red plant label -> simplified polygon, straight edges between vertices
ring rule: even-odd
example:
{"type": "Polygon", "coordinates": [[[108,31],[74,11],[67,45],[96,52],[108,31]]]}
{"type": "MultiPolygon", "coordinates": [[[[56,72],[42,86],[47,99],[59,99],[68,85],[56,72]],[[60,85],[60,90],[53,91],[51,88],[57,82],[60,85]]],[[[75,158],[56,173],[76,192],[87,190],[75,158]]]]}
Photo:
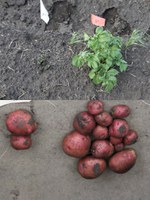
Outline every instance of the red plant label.
{"type": "Polygon", "coordinates": [[[93,25],[100,26],[105,26],[105,22],[106,20],[105,19],[95,15],[91,14],[91,22],[93,25]]]}

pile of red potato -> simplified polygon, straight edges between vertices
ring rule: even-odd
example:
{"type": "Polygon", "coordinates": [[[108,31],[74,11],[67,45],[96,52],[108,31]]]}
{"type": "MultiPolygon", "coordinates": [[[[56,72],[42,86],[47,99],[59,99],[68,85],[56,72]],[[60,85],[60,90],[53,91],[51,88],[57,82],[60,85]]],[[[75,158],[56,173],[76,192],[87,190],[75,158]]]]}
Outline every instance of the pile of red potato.
{"type": "Polygon", "coordinates": [[[28,149],[31,147],[32,143],[31,135],[37,128],[37,124],[34,119],[32,114],[28,111],[26,110],[20,109],[10,113],[7,115],[6,124],[8,131],[10,131],[12,134],[10,139],[10,143],[13,148],[17,150],[23,150],[28,149]]]}
{"type": "Polygon", "coordinates": [[[82,112],[77,115],[74,120],[73,125],[75,130],[70,133],[64,138],[63,143],[63,149],[66,154],[73,157],[80,158],[79,163],[78,161],[77,169],[81,176],[88,179],[96,178],[100,176],[106,168],[107,164],[111,170],[117,173],[124,173],[133,167],[136,161],[136,151],[133,149],[125,149],[125,146],[130,145],[136,142],[138,138],[137,132],[131,129],[130,128],[128,122],[124,118],[128,116],[131,112],[130,108],[126,105],[119,105],[113,106],[109,112],[104,111],[104,102],[97,100],[91,100],[87,105],[87,111],[82,112]]]}

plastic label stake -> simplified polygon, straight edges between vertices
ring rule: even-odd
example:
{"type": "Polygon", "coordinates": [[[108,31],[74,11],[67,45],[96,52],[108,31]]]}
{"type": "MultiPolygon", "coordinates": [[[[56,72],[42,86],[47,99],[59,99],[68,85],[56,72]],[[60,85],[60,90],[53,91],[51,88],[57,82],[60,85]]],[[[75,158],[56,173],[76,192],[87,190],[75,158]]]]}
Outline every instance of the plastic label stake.
{"type": "Polygon", "coordinates": [[[91,23],[94,25],[104,27],[105,25],[106,20],[105,19],[100,17],[93,14],[91,14],[91,23]]]}
{"type": "Polygon", "coordinates": [[[42,0],[40,0],[40,15],[42,20],[47,24],[48,24],[49,20],[49,15],[47,10],[46,9],[42,0]]]}

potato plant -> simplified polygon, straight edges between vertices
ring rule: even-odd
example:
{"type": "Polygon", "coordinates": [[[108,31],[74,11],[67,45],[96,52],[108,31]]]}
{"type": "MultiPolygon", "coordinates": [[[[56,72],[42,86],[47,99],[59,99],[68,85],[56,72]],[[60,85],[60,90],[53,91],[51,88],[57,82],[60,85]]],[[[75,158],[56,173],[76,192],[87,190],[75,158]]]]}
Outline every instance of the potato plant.
{"type": "Polygon", "coordinates": [[[70,43],[70,44],[74,44],[81,43],[84,45],[84,49],[79,52],[78,54],[73,57],[72,61],[72,65],[76,67],[80,68],[85,65],[89,67],[90,69],[88,76],[92,81],[93,83],[97,85],[101,84],[104,89],[106,92],[110,92],[117,84],[117,75],[121,72],[125,72],[128,66],[128,65],[124,58],[122,51],[123,48],[127,48],[130,46],[135,44],[144,45],[142,38],[144,36],[139,31],[135,30],[133,32],[129,38],[125,41],[124,41],[122,37],[118,36],[113,36],[111,32],[104,30],[100,27],[97,27],[94,36],[89,36],[86,32],[82,35],[81,35],[77,33],[73,33],[70,43]]]}

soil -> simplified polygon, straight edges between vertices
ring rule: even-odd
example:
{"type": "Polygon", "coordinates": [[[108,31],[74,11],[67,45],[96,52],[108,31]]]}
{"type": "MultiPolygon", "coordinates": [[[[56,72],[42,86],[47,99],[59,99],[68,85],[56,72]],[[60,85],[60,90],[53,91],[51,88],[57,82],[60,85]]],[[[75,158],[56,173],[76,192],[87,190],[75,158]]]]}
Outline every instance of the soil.
{"type": "Polygon", "coordinates": [[[125,55],[129,65],[127,72],[121,73],[118,77],[118,84],[114,90],[109,94],[102,91],[100,86],[94,86],[89,79],[87,75],[88,71],[86,68],[80,69],[74,68],[71,64],[71,60],[74,51],[75,54],[79,50],[67,44],[73,31],[85,31],[92,34],[95,28],[90,22],[90,13],[105,17],[107,21],[106,28],[114,33],[124,37],[132,32],[133,29],[139,29],[146,33],[150,34],[150,0],[133,0],[127,1],[119,0],[70,0],[66,1],[62,0],[43,0],[49,12],[50,21],[47,26],[40,18],[40,10],[39,1],[35,0],[1,0],[0,5],[0,70],[1,76],[0,95],[0,99],[89,99],[93,98],[116,99],[149,99],[150,95],[150,39],[147,40],[146,48],[134,46],[127,51],[125,55]]]}

